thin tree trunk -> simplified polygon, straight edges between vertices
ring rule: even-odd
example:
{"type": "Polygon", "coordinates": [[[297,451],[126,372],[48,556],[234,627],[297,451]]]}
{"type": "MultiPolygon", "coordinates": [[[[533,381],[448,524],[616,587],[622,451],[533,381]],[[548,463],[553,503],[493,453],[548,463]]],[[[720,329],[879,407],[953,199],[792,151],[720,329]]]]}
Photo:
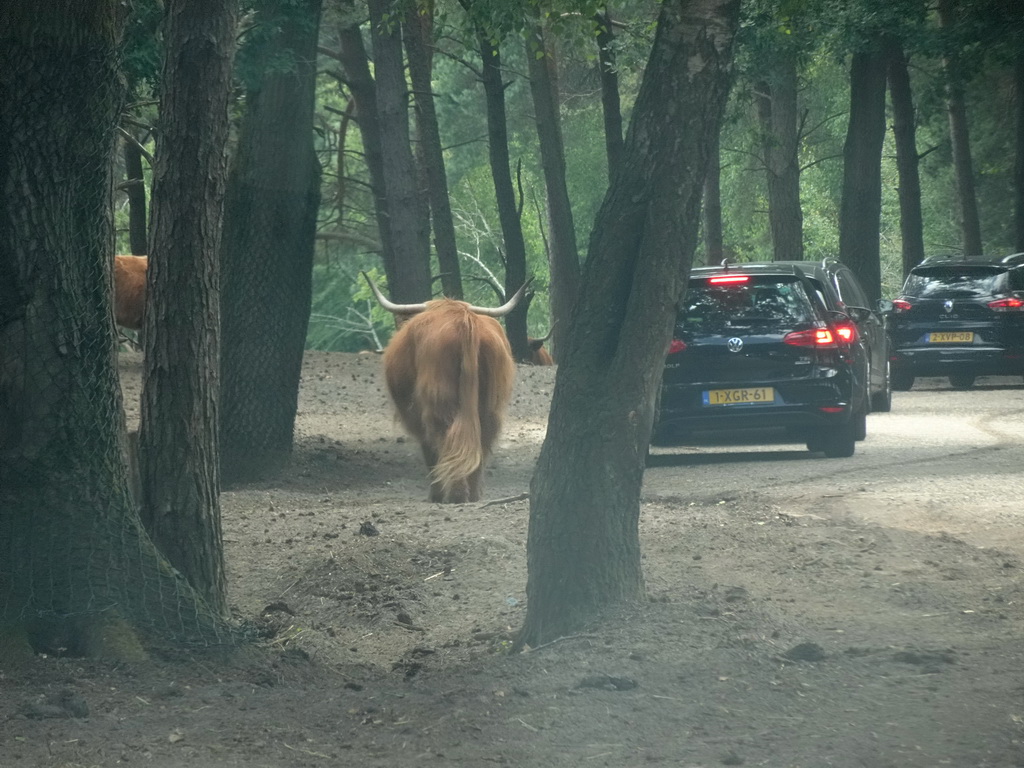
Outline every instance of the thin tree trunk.
{"type": "Polygon", "coordinates": [[[919,174],[919,159],[916,142],[915,112],[906,55],[900,42],[890,39],[887,43],[888,62],[887,75],[893,115],[893,124],[899,185],[900,224],[902,247],[902,270],[904,278],[924,258],[923,221],[921,203],[921,190],[919,174]]]}
{"type": "MultiPolygon", "coordinates": [[[[369,59],[358,24],[339,28],[340,58],[355,107],[355,117],[360,130],[366,164],[374,197],[374,212],[377,223],[383,267],[390,286],[398,282],[398,268],[390,231],[382,146],[378,115],[376,87],[369,65],[369,59]]],[[[343,5],[351,10],[352,0],[344,0],[343,5]]]]}
{"type": "MultiPolygon", "coordinates": [[[[943,60],[947,83],[947,105],[954,170],[961,223],[963,252],[967,255],[980,255],[983,251],[981,231],[974,179],[973,165],[970,144],[965,95],[957,52],[950,51],[943,60]]],[[[938,0],[940,28],[951,29],[956,25],[955,0],[938,0]]]]}
{"type": "Polygon", "coordinates": [[[624,150],[623,130],[616,59],[613,46],[614,40],[610,15],[606,7],[596,13],[594,17],[598,50],[598,70],[601,87],[603,120],[609,181],[620,166],[624,150]]]}
{"type": "Polygon", "coordinates": [[[168,0],[159,129],[153,176],[151,244],[149,260],[142,406],[139,438],[143,522],[159,548],[216,611],[227,612],[219,497],[218,401],[219,397],[219,253],[224,189],[227,172],[225,152],[237,6],[236,0],[168,0]]]}
{"type": "Polygon", "coordinates": [[[390,297],[398,303],[416,303],[431,299],[431,278],[429,236],[429,221],[425,201],[417,189],[417,171],[410,142],[408,88],[404,73],[403,48],[398,4],[393,0],[368,0],[377,101],[377,114],[383,160],[384,185],[387,198],[387,222],[394,261],[394,273],[388,272],[390,297]]]}
{"type": "Polygon", "coordinates": [[[463,299],[463,293],[455,230],[450,202],[443,151],[432,89],[432,49],[433,5],[432,1],[421,9],[411,5],[406,12],[405,27],[405,45],[409,62],[409,72],[413,90],[419,147],[428,184],[427,197],[430,202],[430,213],[443,292],[448,298],[463,299]]]}
{"type": "Polygon", "coordinates": [[[610,607],[639,600],[643,593],[638,526],[641,482],[665,353],[697,239],[701,194],[713,135],[718,131],[728,92],[732,42],[738,22],[739,2],[667,0],[661,7],[654,44],[634,109],[623,164],[603,203],[591,240],[577,307],[572,319],[568,345],[562,352],[547,433],[531,485],[528,548],[527,618],[516,642],[535,646],[580,629],[610,607]]]}
{"type": "Polygon", "coordinates": [[[756,99],[762,134],[762,141],[767,180],[770,226],[772,235],[774,260],[801,260],[803,256],[802,229],[802,211],[800,200],[799,133],[797,103],[797,65],[795,53],[788,45],[775,55],[768,79],[760,81],[756,88],[756,99]]]}
{"type": "Polygon", "coordinates": [[[720,265],[724,257],[724,242],[721,197],[721,176],[720,133],[714,133],[709,151],[708,171],[704,186],[703,199],[703,215],[706,249],[706,264],[710,266],[720,265]]]}
{"type": "Polygon", "coordinates": [[[1015,231],[1015,251],[1024,253],[1024,52],[1020,52],[1017,57],[1014,70],[1015,84],[1016,114],[1015,137],[1014,196],[1015,231]]]}
{"type": "Polygon", "coordinates": [[[844,149],[844,168],[840,218],[840,260],[854,271],[873,303],[881,297],[880,247],[879,243],[881,203],[881,154],[885,130],[886,57],[880,44],[873,48],[854,53],[851,64],[850,117],[844,149]]]}
{"type": "MultiPolygon", "coordinates": [[[[526,251],[521,222],[521,205],[517,203],[511,175],[504,90],[502,79],[500,52],[487,33],[478,29],[477,35],[482,61],[482,79],[485,95],[490,168],[495,189],[496,201],[505,249],[505,295],[510,297],[526,280],[526,251]]],[[[527,338],[527,307],[522,303],[505,318],[506,330],[515,360],[528,361],[531,353],[527,338]]]]}
{"type": "Polygon", "coordinates": [[[129,490],[123,412],[116,363],[116,339],[111,302],[113,234],[112,208],[115,127],[122,100],[118,57],[120,3],[109,0],[79,0],[73,13],[43,13],[35,0],[9,0],[0,7],[0,235],[0,636],[0,665],[7,670],[36,651],[135,660],[143,655],[139,640],[207,644],[229,639],[229,633],[158,553],[141,525],[129,490]]]}
{"type": "Polygon", "coordinates": [[[575,304],[579,283],[579,256],[571,205],[566,180],[565,152],[562,136],[557,83],[557,63],[554,48],[546,36],[539,17],[539,10],[536,10],[526,29],[526,54],[546,192],[550,239],[550,284],[549,295],[551,311],[552,333],[551,346],[556,356],[567,339],[568,320],[575,304]]]}
{"type": "Polygon", "coordinates": [[[126,193],[128,201],[129,225],[129,242],[130,252],[135,255],[146,255],[148,250],[148,238],[146,192],[144,181],[143,157],[141,151],[135,142],[122,139],[123,153],[126,171],[126,193]]]}
{"type": "Polygon", "coordinates": [[[246,95],[246,107],[226,192],[221,272],[222,333],[220,430],[222,473],[225,483],[253,479],[283,466],[292,449],[301,368],[312,297],[312,270],[320,195],[320,176],[313,135],[317,39],[321,1],[314,0],[285,4],[270,0],[257,6],[256,20],[280,32],[251,54],[253,70],[261,61],[275,63],[261,74],[246,95]]]}

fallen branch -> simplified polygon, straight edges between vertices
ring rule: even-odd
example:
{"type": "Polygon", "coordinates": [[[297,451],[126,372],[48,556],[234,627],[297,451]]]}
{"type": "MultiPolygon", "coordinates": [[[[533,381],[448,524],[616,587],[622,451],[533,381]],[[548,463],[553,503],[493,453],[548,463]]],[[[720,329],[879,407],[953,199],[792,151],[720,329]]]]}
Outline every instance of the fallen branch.
{"type": "Polygon", "coordinates": [[[493,500],[485,502],[479,505],[478,509],[490,506],[507,503],[529,499],[529,492],[525,492],[514,496],[493,500]]]}

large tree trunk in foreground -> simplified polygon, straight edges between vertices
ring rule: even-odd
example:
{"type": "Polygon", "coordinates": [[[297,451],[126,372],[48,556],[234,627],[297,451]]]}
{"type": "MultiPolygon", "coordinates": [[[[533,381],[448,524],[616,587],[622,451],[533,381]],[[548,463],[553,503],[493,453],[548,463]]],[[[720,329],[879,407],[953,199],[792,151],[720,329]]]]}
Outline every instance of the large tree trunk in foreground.
{"type": "Polygon", "coordinates": [[[581,628],[611,606],[639,600],[643,594],[638,527],[640,490],[665,353],[697,238],[702,187],[714,134],[718,131],[728,93],[732,43],[738,22],[739,0],[669,0],[662,5],[651,55],[634,109],[623,164],[602,205],[591,240],[578,303],[571,322],[568,345],[561,355],[548,429],[531,485],[531,506],[528,545],[528,613],[517,642],[534,646],[581,628]]]}
{"type": "Polygon", "coordinates": [[[1015,247],[1016,252],[1024,252],[1024,52],[1020,52],[1017,57],[1014,70],[1016,109],[1015,140],[1014,193],[1015,247]]]}
{"type": "Polygon", "coordinates": [[[142,408],[139,438],[143,521],[160,550],[217,611],[227,613],[219,498],[218,402],[219,398],[219,254],[224,188],[227,173],[225,147],[228,131],[228,103],[238,0],[168,0],[165,30],[166,49],[162,80],[159,129],[153,178],[151,247],[149,259],[142,408]]]}
{"type": "Polygon", "coordinates": [[[896,149],[896,158],[899,182],[898,192],[900,208],[900,224],[902,248],[902,274],[905,278],[912,268],[924,259],[923,222],[914,108],[907,58],[900,43],[891,39],[887,45],[887,75],[893,114],[893,131],[896,149]]]}
{"type": "Polygon", "coordinates": [[[798,83],[796,53],[791,46],[785,46],[774,57],[767,78],[759,83],[756,89],[757,110],[761,126],[764,161],[767,177],[770,228],[772,235],[774,260],[803,260],[802,211],[800,200],[799,121],[797,102],[798,83]]]}
{"type": "Polygon", "coordinates": [[[321,0],[286,5],[272,0],[263,4],[257,18],[280,31],[252,53],[253,64],[275,62],[274,66],[253,77],[226,193],[222,255],[221,326],[222,330],[220,438],[223,481],[230,482],[253,479],[284,465],[292,449],[301,368],[311,304],[313,255],[320,195],[320,174],[313,141],[316,50],[321,0]]]}
{"type": "Polygon", "coordinates": [[[879,244],[881,201],[881,154],[885,131],[886,56],[880,44],[869,50],[853,53],[851,68],[850,117],[844,149],[844,170],[840,216],[840,260],[854,271],[873,303],[881,297],[880,248],[879,244]]]}
{"type": "Polygon", "coordinates": [[[116,339],[111,301],[114,232],[111,212],[116,122],[120,99],[117,47],[119,3],[112,0],[79,0],[74,13],[44,12],[37,0],[9,0],[0,7],[0,249],[0,666],[6,667],[36,650],[129,659],[141,656],[140,639],[206,645],[230,639],[217,619],[157,552],[142,527],[129,491],[122,403],[116,367],[116,339]]]}
{"type": "Polygon", "coordinates": [[[526,54],[545,185],[550,237],[549,253],[550,277],[549,293],[551,312],[552,334],[551,346],[556,357],[567,338],[568,320],[576,300],[580,276],[579,257],[572,210],[567,187],[564,145],[562,136],[557,83],[557,62],[553,45],[548,40],[539,15],[536,11],[526,30],[526,54]]]}

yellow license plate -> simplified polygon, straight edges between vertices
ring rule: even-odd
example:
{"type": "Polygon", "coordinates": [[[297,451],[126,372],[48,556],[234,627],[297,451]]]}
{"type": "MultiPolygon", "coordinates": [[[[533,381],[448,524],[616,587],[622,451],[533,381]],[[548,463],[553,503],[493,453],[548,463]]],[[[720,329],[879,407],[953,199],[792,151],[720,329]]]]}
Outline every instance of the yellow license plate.
{"type": "Polygon", "coordinates": [[[720,389],[705,391],[703,395],[703,404],[712,406],[742,404],[761,404],[774,402],[775,398],[774,388],[769,387],[753,388],[720,389]]]}
{"type": "Polygon", "coordinates": [[[974,332],[934,332],[927,334],[926,339],[927,343],[973,343],[974,337],[974,332]]]}

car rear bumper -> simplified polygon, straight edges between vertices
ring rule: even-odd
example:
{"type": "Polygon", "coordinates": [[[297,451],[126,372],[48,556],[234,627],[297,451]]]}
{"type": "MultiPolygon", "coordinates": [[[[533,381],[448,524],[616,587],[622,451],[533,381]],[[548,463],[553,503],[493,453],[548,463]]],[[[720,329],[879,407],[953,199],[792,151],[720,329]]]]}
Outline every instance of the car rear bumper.
{"type": "Polygon", "coordinates": [[[840,426],[850,421],[853,409],[849,403],[825,405],[818,407],[806,406],[767,406],[745,405],[724,406],[695,412],[691,410],[683,411],[662,410],[655,428],[652,444],[658,446],[678,445],[687,440],[693,433],[713,431],[729,432],[762,430],[783,428],[801,438],[823,429],[840,426]],[[824,412],[820,407],[841,408],[839,412],[824,412]]]}
{"type": "Polygon", "coordinates": [[[965,347],[909,347],[896,350],[892,362],[893,368],[919,376],[944,376],[954,373],[972,373],[976,375],[1008,375],[1024,373],[1024,350],[994,347],[963,346],[965,347]]]}

